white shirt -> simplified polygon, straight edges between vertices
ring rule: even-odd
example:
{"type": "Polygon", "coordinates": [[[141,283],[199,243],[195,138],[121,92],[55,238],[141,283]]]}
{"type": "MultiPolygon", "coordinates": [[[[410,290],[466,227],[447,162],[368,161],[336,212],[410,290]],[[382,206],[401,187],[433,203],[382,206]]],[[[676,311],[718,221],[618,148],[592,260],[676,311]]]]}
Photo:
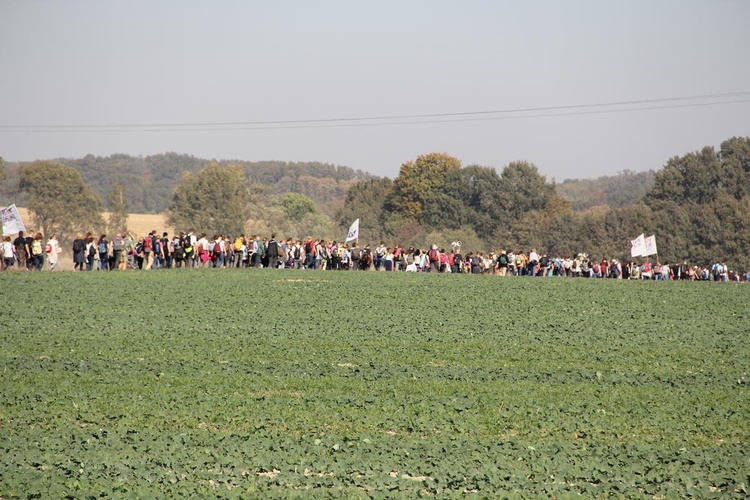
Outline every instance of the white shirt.
{"type": "Polygon", "coordinates": [[[14,256],[14,254],[12,242],[8,241],[6,241],[2,242],[3,257],[7,259],[12,259],[14,256]]]}
{"type": "Polygon", "coordinates": [[[58,255],[62,250],[59,245],[58,240],[54,239],[50,239],[47,243],[50,247],[50,252],[47,253],[48,261],[51,263],[56,263],[58,260],[58,255]]]}

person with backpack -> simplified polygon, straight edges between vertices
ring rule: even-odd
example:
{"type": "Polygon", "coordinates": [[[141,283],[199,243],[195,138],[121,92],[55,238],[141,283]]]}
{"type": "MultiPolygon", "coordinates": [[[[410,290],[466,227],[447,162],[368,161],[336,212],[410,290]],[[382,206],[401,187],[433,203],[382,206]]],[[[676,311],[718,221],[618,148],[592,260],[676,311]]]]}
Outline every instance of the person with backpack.
{"type": "Polygon", "coordinates": [[[47,253],[47,262],[49,262],[49,270],[54,271],[57,267],[58,258],[62,249],[55,233],[53,233],[47,241],[47,245],[45,249],[47,253]]]}
{"type": "Polygon", "coordinates": [[[153,255],[153,239],[154,233],[150,232],[143,240],[142,247],[143,260],[142,269],[147,271],[152,269],[154,256],[153,255]]]}
{"type": "Polygon", "coordinates": [[[470,265],[471,263],[471,274],[482,274],[483,258],[483,253],[479,252],[471,256],[470,265]]]}
{"type": "Polygon", "coordinates": [[[136,243],[135,243],[133,251],[134,261],[134,269],[142,270],[145,261],[144,244],[144,238],[140,237],[136,243]]]}
{"type": "Polygon", "coordinates": [[[524,276],[526,273],[527,257],[523,251],[520,251],[515,254],[515,276],[524,276]]]}
{"type": "Polygon", "coordinates": [[[321,239],[315,246],[315,263],[314,265],[316,270],[324,270],[327,262],[327,250],[325,240],[321,239]]]}
{"type": "Polygon", "coordinates": [[[305,267],[308,269],[314,269],[315,265],[315,242],[312,237],[308,236],[304,246],[305,258],[305,267]]]}
{"type": "Polygon", "coordinates": [[[119,269],[121,265],[122,261],[123,252],[125,249],[125,241],[121,233],[117,232],[115,236],[112,241],[112,263],[111,270],[119,269]]]}
{"type": "Polygon", "coordinates": [[[539,256],[536,251],[533,247],[530,253],[529,252],[528,258],[526,264],[527,274],[532,277],[535,277],[537,273],[539,262],[539,256]]]}
{"type": "Polygon", "coordinates": [[[25,252],[26,258],[26,269],[31,270],[34,268],[35,262],[31,252],[32,245],[34,241],[34,237],[31,235],[27,235],[24,241],[25,252]]]}
{"type": "Polygon", "coordinates": [[[262,238],[256,234],[255,238],[254,251],[251,262],[253,262],[253,266],[257,268],[262,267],[266,257],[266,243],[265,238],[262,238]]]}
{"type": "Polygon", "coordinates": [[[168,235],[168,232],[163,232],[160,240],[161,244],[161,248],[163,267],[164,268],[168,269],[172,267],[173,253],[174,253],[171,240],[168,235]]]}
{"type": "Polygon", "coordinates": [[[455,246],[453,251],[452,258],[451,273],[460,274],[462,270],[463,257],[461,253],[461,246],[455,246]]]}
{"type": "Polygon", "coordinates": [[[83,266],[86,261],[85,250],[85,241],[82,235],[78,234],[72,243],[73,258],[74,266],[74,271],[83,271],[83,266]]]}
{"type": "Polygon", "coordinates": [[[276,234],[272,232],[271,238],[265,246],[265,252],[267,260],[267,268],[274,269],[278,268],[279,256],[283,257],[281,248],[279,244],[276,240],[276,234]]]}
{"type": "Polygon", "coordinates": [[[393,263],[394,270],[399,271],[403,271],[405,268],[405,262],[403,256],[403,249],[399,243],[396,243],[393,250],[393,259],[394,265],[393,263]]]}
{"type": "Polygon", "coordinates": [[[290,241],[288,248],[289,248],[290,258],[291,267],[295,269],[301,269],[305,267],[306,261],[306,256],[304,253],[302,242],[298,239],[295,243],[290,241]]]}
{"type": "Polygon", "coordinates": [[[439,272],[439,253],[437,247],[437,245],[433,244],[428,252],[429,268],[429,272],[439,272]]]}
{"type": "Polygon", "coordinates": [[[18,237],[13,240],[13,245],[15,252],[15,257],[18,264],[18,269],[26,269],[27,255],[26,243],[26,239],[23,231],[19,231],[18,237]]]}
{"type": "Polygon", "coordinates": [[[164,267],[164,249],[161,240],[156,230],[153,230],[151,238],[151,247],[152,251],[153,259],[152,269],[160,269],[164,267]]]}
{"type": "Polygon", "coordinates": [[[539,258],[539,267],[540,271],[539,275],[542,277],[547,277],[548,275],[549,264],[550,264],[549,258],[546,253],[542,253],[542,254],[539,258]]]}
{"type": "Polygon", "coordinates": [[[369,244],[366,244],[360,255],[360,270],[370,270],[373,263],[373,257],[372,250],[369,244]]]}
{"type": "Polygon", "coordinates": [[[180,233],[181,237],[182,257],[184,266],[190,268],[194,267],[195,254],[194,249],[195,241],[193,232],[190,229],[187,234],[180,233]]]}
{"type": "Polygon", "coordinates": [[[185,249],[186,236],[184,232],[180,231],[178,235],[173,238],[173,243],[174,263],[175,267],[179,268],[183,267],[183,263],[187,267],[186,259],[188,258],[185,249]]]}
{"type": "Polygon", "coordinates": [[[209,244],[210,258],[210,267],[220,267],[223,265],[224,257],[223,239],[220,235],[216,235],[209,244]]]}
{"type": "Polygon", "coordinates": [[[89,233],[86,239],[85,249],[87,266],[87,271],[91,271],[94,269],[95,261],[97,260],[98,256],[97,246],[95,242],[94,237],[89,233]]]}
{"type": "Polygon", "coordinates": [[[501,252],[497,260],[497,271],[500,276],[506,276],[508,269],[508,264],[509,264],[507,252],[505,250],[501,250],[501,252]]]}
{"type": "Polygon", "coordinates": [[[376,271],[380,270],[381,266],[383,266],[387,248],[382,240],[379,245],[375,249],[373,259],[374,257],[374,265],[376,271]]]}
{"type": "Polygon", "coordinates": [[[233,259],[233,267],[237,268],[241,267],[244,257],[245,239],[245,235],[241,234],[240,236],[236,238],[233,244],[233,250],[234,254],[233,259]]]}
{"type": "Polygon", "coordinates": [[[43,270],[44,260],[43,246],[42,243],[43,237],[41,233],[37,232],[29,246],[30,252],[31,269],[39,271],[43,270]]]}
{"type": "Polygon", "coordinates": [[[353,247],[350,251],[351,259],[351,263],[350,270],[360,270],[361,249],[355,240],[353,247]]]}
{"type": "Polygon", "coordinates": [[[96,245],[98,256],[99,263],[98,270],[108,270],[109,268],[108,264],[109,244],[105,234],[101,234],[98,240],[96,245]]]}

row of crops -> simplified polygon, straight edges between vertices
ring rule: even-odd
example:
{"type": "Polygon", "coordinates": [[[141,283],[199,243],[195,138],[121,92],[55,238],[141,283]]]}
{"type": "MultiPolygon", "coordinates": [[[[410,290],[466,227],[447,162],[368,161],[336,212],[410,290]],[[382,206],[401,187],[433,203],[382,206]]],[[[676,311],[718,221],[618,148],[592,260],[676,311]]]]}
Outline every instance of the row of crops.
{"type": "Polygon", "coordinates": [[[590,496],[747,496],[750,486],[750,348],[748,344],[750,287],[707,283],[660,283],[607,280],[501,279],[496,277],[370,273],[319,273],[267,270],[244,272],[207,269],[168,273],[5,273],[0,286],[3,309],[0,337],[0,497],[76,497],[205,495],[213,497],[292,496],[492,495],[502,493],[534,496],[574,493],[590,496]]]}

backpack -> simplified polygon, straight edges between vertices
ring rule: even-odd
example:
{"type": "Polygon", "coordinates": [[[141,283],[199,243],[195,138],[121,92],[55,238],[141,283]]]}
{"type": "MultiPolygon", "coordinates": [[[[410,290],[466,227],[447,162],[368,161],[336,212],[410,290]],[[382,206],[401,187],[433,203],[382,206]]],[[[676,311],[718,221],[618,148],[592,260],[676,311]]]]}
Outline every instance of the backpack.
{"type": "Polygon", "coordinates": [[[82,251],[83,249],[82,240],[80,239],[76,239],[73,243],[73,251],[76,253],[78,253],[82,251]]]}
{"type": "Polygon", "coordinates": [[[243,239],[238,237],[235,241],[234,244],[234,249],[237,253],[238,252],[242,251],[243,245],[243,239]]]}
{"type": "Polygon", "coordinates": [[[543,256],[539,259],[539,265],[542,267],[547,267],[549,263],[549,261],[547,257],[543,256]]]}
{"type": "Polygon", "coordinates": [[[102,254],[107,253],[108,249],[107,248],[107,244],[103,241],[98,244],[98,250],[100,254],[102,254]]]}
{"type": "Polygon", "coordinates": [[[501,266],[507,266],[508,262],[508,259],[506,254],[501,254],[499,258],[499,262],[501,266]]]}
{"type": "Polygon", "coordinates": [[[123,245],[124,243],[122,237],[115,237],[113,240],[113,250],[118,251],[124,250],[123,249],[123,245]]]}
{"type": "Polygon", "coordinates": [[[352,258],[354,260],[360,260],[361,250],[359,247],[354,247],[351,252],[352,258]]]}
{"type": "Polygon", "coordinates": [[[215,256],[217,256],[221,254],[221,245],[219,242],[215,242],[212,250],[212,254],[215,256]]]}
{"type": "Polygon", "coordinates": [[[520,257],[516,257],[515,261],[515,265],[520,267],[522,265],[523,261],[521,257],[519,256],[520,257]]]}
{"type": "Polygon", "coordinates": [[[428,254],[428,255],[430,262],[434,262],[438,261],[438,251],[434,249],[431,249],[428,254]]]}
{"type": "Polygon", "coordinates": [[[151,237],[148,237],[144,239],[143,244],[143,251],[146,253],[150,253],[152,250],[152,241],[151,237]]]}
{"type": "Polygon", "coordinates": [[[154,254],[155,253],[160,253],[161,251],[161,241],[158,239],[156,239],[152,242],[154,254]]]}
{"type": "Polygon", "coordinates": [[[42,254],[42,250],[41,241],[39,240],[34,240],[31,247],[31,251],[33,255],[40,255],[42,254]]]}
{"type": "Polygon", "coordinates": [[[47,243],[45,250],[47,253],[51,253],[52,251],[52,245],[49,243],[47,243]]]}
{"type": "Polygon", "coordinates": [[[190,236],[185,236],[181,241],[182,248],[186,251],[184,252],[190,253],[192,249],[191,238],[190,236]]]}
{"type": "Polygon", "coordinates": [[[93,243],[89,246],[88,255],[90,257],[94,257],[96,254],[96,248],[93,243]]]}

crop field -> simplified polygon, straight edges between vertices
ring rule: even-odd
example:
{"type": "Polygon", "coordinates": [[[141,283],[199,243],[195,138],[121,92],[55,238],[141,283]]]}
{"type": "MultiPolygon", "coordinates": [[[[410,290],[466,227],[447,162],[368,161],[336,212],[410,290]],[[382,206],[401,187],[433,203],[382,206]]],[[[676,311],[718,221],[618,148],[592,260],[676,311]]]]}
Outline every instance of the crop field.
{"type": "Polygon", "coordinates": [[[204,496],[211,497],[285,497],[502,496],[748,497],[750,485],[750,286],[744,284],[627,282],[615,280],[511,278],[401,273],[203,269],[143,272],[5,273],[0,277],[2,307],[0,337],[0,498],[71,498],[204,496]]]}

